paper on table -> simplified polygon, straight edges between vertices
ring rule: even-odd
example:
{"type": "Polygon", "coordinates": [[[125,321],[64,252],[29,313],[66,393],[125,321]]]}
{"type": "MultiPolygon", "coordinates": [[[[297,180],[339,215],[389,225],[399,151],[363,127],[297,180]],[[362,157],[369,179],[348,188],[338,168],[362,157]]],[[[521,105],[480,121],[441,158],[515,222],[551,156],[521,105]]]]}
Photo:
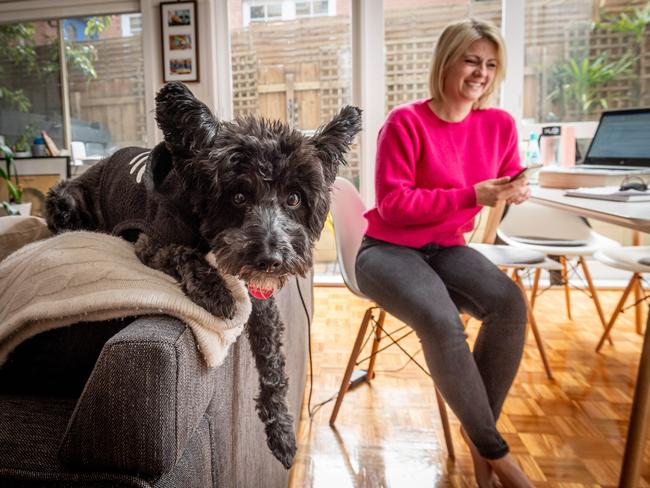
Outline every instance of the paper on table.
{"type": "Polygon", "coordinates": [[[613,201],[630,202],[641,202],[650,201],[650,191],[627,190],[621,191],[618,186],[609,186],[605,187],[592,187],[572,189],[565,192],[565,196],[597,199],[613,201]]]}

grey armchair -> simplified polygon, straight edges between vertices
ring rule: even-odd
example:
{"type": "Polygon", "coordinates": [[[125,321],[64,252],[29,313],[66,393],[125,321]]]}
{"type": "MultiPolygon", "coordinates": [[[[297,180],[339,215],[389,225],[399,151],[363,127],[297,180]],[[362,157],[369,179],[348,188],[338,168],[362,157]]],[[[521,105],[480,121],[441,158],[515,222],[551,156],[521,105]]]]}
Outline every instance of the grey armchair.
{"type": "MultiPolygon", "coordinates": [[[[99,324],[81,324],[40,334],[19,346],[0,371],[0,487],[184,487],[287,487],[288,473],[268,450],[263,427],[256,414],[253,400],[257,393],[257,374],[247,340],[242,334],[232,348],[224,364],[212,370],[205,366],[189,329],[176,319],[162,316],[110,321],[99,324]]],[[[286,326],[285,345],[290,382],[289,401],[297,428],[304,388],[307,344],[307,319],[294,279],[276,297],[281,315],[286,326]]],[[[312,276],[299,282],[308,312],[312,314],[312,276]]]]}

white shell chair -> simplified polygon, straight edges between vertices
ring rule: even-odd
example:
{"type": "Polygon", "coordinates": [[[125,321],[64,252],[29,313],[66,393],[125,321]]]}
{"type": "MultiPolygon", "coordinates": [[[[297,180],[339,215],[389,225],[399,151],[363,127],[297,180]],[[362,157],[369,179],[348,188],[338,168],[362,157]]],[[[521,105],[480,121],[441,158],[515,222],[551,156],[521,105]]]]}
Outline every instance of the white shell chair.
{"type": "MultiPolygon", "coordinates": [[[[614,311],[596,348],[599,352],[606,338],[608,338],[611,330],[623,307],[628,296],[636,284],[641,290],[642,273],[650,273],[650,246],[630,246],[624,247],[606,249],[595,253],[595,258],[601,262],[610,266],[620,269],[633,272],[633,274],[620,299],[614,311]]],[[[642,305],[637,302],[637,306],[642,305]]]]}
{"type": "MultiPolygon", "coordinates": [[[[330,419],[329,424],[333,427],[344,397],[348,391],[353,371],[364,344],[367,330],[371,320],[375,326],[373,343],[365,380],[369,383],[374,376],[374,367],[379,345],[382,339],[383,325],[386,313],[383,309],[373,302],[359,290],[356,280],[355,269],[356,256],[361,244],[366,227],[366,222],[364,216],[365,206],[357,190],[352,183],[342,177],[337,177],[332,189],[332,199],[330,209],[333,219],[338,264],[345,284],[350,291],[357,296],[371,302],[364,315],[347,365],[330,419]],[[378,319],[373,318],[375,310],[378,314],[378,319]]],[[[453,459],[455,455],[446,406],[437,388],[435,388],[437,401],[449,457],[453,459]]]]}
{"type": "MultiPolygon", "coordinates": [[[[497,234],[502,241],[511,246],[518,248],[538,251],[548,255],[560,256],[566,301],[567,315],[571,320],[571,311],[567,265],[567,259],[576,258],[582,268],[590,293],[603,327],[607,324],[585,258],[602,249],[621,246],[618,242],[603,236],[592,230],[583,218],[565,211],[525,201],[522,205],[511,206],[497,229],[497,234]]],[[[538,268],[535,273],[531,296],[531,307],[534,307],[541,272],[538,268]]]]}
{"type": "MultiPolygon", "coordinates": [[[[331,212],[333,217],[337,255],[337,259],[344,282],[349,290],[357,296],[369,300],[359,289],[356,281],[355,268],[356,256],[366,228],[366,222],[364,216],[365,206],[356,188],[346,179],[337,177],[332,192],[331,212]]],[[[366,381],[373,379],[373,370],[379,343],[382,339],[383,326],[385,311],[373,303],[365,312],[342,380],[340,389],[329,422],[333,427],[344,397],[349,388],[352,374],[363,345],[366,332],[373,315],[373,310],[377,310],[379,314],[376,324],[374,337],[366,381]]],[[[513,269],[517,284],[523,288],[517,270],[527,268],[561,269],[559,264],[547,259],[543,253],[517,250],[504,246],[477,244],[476,248],[499,266],[513,269]]],[[[453,445],[444,401],[436,388],[436,394],[449,456],[454,457],[453,445]]],[[[548,377],[553,378],[540,335],[529,307],[529,319],[548,377]]]]}

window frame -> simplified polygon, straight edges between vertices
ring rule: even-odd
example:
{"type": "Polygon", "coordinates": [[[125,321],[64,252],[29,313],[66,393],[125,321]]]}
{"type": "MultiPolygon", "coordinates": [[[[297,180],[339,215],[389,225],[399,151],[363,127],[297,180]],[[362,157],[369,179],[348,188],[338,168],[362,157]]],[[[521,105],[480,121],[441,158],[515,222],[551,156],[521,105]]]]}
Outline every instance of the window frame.
{"type": "MultiPolygon", "coordinates": [[[[0,16],[3,25],[8,24],[49,20],[57,21],[59,52],[59,61],[61,92],[61,112],[63,128],[63,148],[69,155],[71,151],[71,133],[70,98],[67,66],[64,41],[63,23],[65,19],[106,15],[122,15],[127,16],[135,14],[142,14],[142,24],[141,29],[145,29],[145,21],[139,0],[122,0],[111,3],[111,7],[107,13],[105,2],[81,0],[60,0],[55,7],[44,7],[41,2],[30,2],[18,1],[0,2],[0,16]]],[[[149,122],[147,124],[147,136],[150,136],[149,122]]],[[[147,72],[145,68],[145,84],[147,84],[147,72]]],[[[148,47],[143,36],[144,48],[148,47]]]]}

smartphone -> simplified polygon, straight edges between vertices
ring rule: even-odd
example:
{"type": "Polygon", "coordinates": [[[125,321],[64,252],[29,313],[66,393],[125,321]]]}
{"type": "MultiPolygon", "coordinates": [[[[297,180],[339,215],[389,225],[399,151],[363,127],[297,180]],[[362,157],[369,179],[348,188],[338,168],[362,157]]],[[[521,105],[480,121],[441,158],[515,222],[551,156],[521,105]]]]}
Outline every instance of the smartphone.
{"type": "Polygon", "coordinates": [[[533,171],[538,169],[542,167],[542,164],[537,164],[526,167],[516,174],[511,177],[509,181],[514,181],[520,179],[520,178],[529,176],[533,171]]]}

